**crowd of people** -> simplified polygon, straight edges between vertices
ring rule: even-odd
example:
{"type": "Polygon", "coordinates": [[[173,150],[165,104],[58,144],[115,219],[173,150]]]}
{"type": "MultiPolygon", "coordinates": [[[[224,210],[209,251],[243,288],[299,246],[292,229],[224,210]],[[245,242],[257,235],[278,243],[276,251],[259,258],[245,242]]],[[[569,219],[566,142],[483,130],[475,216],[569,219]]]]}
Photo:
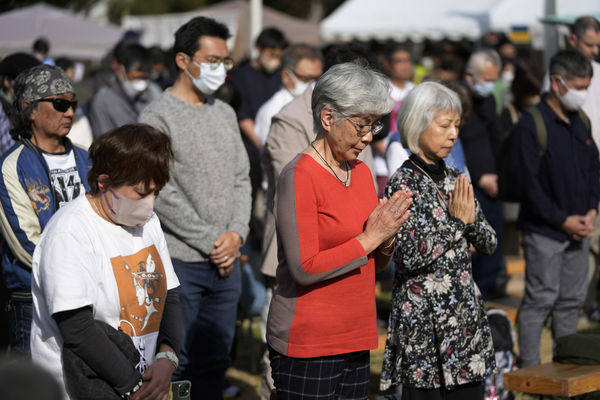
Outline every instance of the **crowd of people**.
{"type": "Polygon", "coordinates": [[[115,45],[89,94],[76,76],[76,63],[66,58],[51,59],[49,41],[37,39],[31,53],[13,53],[0,60],[0,213],[3,322],[1,336],[10,358],[30,359],[57,379],[59,397],[75,399],[105,398],[168,399],[172,381],[191,382],[191,399],[223,399],[235,336],[245,266],[268,300],[252,313],[260,319],[264,345],[261,399],[367,399],[371,351],[379,346],[375,297],[376,272],[391,268],[393,284],[380,384],[382,391],[397,387],[392,399],[484,399],[485,379],[496,372],[495,349],[484,302],[504,295],[503,258],[507,202],[519,204],[517,220],[526,265],[525,290],[518,318],[520,367],[539,365],[542,326],[550,316],[554,339],[574,333],[582,306],[589,319],[600,323],[600,308],[597,302],[600,181],[600,22],[588,15],[575,20],[568,41],[569,49],[555,53],[547,67],[504,36],[490,35],[473,49],[448,41],[425,47],[417,65],[415,49],[395,42],[334,44],[320,48],[291,40],[275,27],[264,29],[256,40],[257,57],[235,64],[226,45],[231,34],[225,25],[209,17],[195,17],[177,29],[171,52],[146,48],[131,34],[115,45]]]}

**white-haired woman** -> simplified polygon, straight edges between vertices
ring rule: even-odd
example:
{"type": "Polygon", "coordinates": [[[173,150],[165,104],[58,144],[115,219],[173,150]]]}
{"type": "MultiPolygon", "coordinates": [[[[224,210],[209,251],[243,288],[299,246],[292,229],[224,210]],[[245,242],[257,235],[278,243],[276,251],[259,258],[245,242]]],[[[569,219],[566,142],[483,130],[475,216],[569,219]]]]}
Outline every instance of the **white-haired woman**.
{"type": "Polygon", "coordinates": [[[390,112],[393,106],[386,77],[356,62],[333,66],[317,82],[312,95],[313,118],[317,136],[315,141],[284,168],[279,179],[275,201],[275,211],[280,248],[276,290],[271,303],[267,326],[267,335],[274,381],[278,399],[328,399],[333,398],[366,399],[369,377],[369,350],[377,347],[377,333],[374,292],[375,270],[388,265],[394,246],[394,235],[406,219],[411,196],[401,191],[388,199],[378,202],[370,170],[356,158],[381,128],[380,116],[390,112]]]}
{"type": "Polygon", "coordinates": [[[491,336],[480,293],[472,277],[469,249],[471,243],[478,252],[489,254],[496,248],[496,234],[485,219],[474,197],[472,186],[465,175],[445,165],[443,158],[447,157],[457,140],[460,121],[461,104],[457,94],[439,83],[427,82],[416,87],[404,101],[398,116],[398,126],[413,154],[390,179],[385,194],[388,198],[399,191],[409,191],[413,194],[409,217],[397,234],[395,259],[397,267],[392,296],[390,320],[381,379],[382,390],[401,382],[403,386],[402,399],[483,399],[483,381],[495,366],[491,336]]]}

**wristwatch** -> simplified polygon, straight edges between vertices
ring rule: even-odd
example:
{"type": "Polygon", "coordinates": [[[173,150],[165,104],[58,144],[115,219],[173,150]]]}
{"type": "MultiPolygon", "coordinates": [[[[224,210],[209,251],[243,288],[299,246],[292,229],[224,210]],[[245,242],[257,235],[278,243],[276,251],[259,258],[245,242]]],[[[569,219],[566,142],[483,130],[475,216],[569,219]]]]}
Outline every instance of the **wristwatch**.
{"type": "Polygon", "coordinates": [[[173,363],[173,364],[176,370],[178,368],[179,360],[177,356],[174,352],[168,351],[163,351],[165,352],[160,352],[155,355],[155,360],[157,360],[163,358],[168,360],[173,363]]]}

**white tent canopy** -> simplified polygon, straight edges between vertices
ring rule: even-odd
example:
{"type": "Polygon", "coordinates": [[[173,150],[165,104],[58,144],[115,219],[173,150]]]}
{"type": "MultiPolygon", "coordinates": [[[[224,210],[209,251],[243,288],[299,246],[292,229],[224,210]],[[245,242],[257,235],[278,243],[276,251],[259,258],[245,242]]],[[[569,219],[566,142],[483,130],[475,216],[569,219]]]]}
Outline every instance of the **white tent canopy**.
{"type": "Polygon", "coordinates": [[[321,26],[322,38],[327,41],[337,40],[364,39],[395,39],[401,41],[407,40],[420,41],[426,38],[437,40],[446,37],[452,39],[468,38],[473,40],[479,38],[488,22],[488,11],[497,0],[419,0],[415,1],[401,0],[347,0],[327,18],[322,21],[321,26]]]}
{"type": "Polygon", "coordinates": [[[164,49],[168,49],[173,45],[174,35],[178,28],[194,17],[199,16],[203,16],[213,18],[226,25],[232,35],[228,42],[228,46],[231,50],[235,42],[239,16],[239,10],[230,10],[215,12],[209,12],[198,10],[190,12],[153,15],[133,15],[125,17],[122,22],[122,25],[125,30],[133,30],[141,32],[140,42],[146,46],[152,46],[157,45],[164,49]]]}
{"type": "MultiPolygon", "coordinates": [[[[426,38],[436,40],[443,38],[457,39],[464,38],[475,40],[489,30],[509,32],[514,26],[523,26],[527,27],[537,48],[541,46],[543,25],[538,20],[545,16],[545,0],[401,0],[347,0],[321,23],[322,38],[327,41],[356,39],[395,39],[401,41],[409,39],[417,42],[426,38]]],[[[556,4],[556,14],[563,16],[579,16],[600,13],[600,0],[554,0],[556,4]]]]}
{"type": "MultiPolygon", "coordinates": [[[[191,12],[175,14],[167,14],[148,16],[138,16],[134,15],[126,17],[123,21],[123,28],[137,30],[142,32],[141,41],[145,46],[158,45],[165,49],[170,48],[173,44],[174,39],[173,34],[178,28],[193,17],[201,15],[213,18],[225,24],[233,35],[227,43],[234,59],[238,60],[248,55],[250,28],[250,13],[249,2],[242,0],[230,0],[211,5],[191,12]]],[[[270,8],[262,6],[262,13],[263,27],[274,26],[282,30],[291,42],[302,42],[314,44],[319,44],[319,25],[293,17],[270,8]]]]}
{"type": "Polygon", "coordinates": [[[54,57],[61,56],[67,56],[80,59],[100,58],[120,40],[121,32],[119,28],[113,25],[102,25],[86,19],[67,10],[41,3],[32,6],[17,9],[0,14],[0,56],[9,54],[18,51],[30,52],[33,42],[40,37],[46,38],[50,44],[50,55],[54,57]]]}
{"type": "MultiPolygon", "coordinates": [[[[539,20],[545,16],[545,0],[503,0],[491,8],[489,16],[490,29],[496,31],[510,32],[514,27],[521,26],[527,27],[532,39],[533,45],[538,48],[542,47],[543,24],[539,20]]],[[[596,0],[556,0],[556,15],[563,17],[573,17],[573,19],[580,16],[600,13],[600,1],[596,0]]]]}

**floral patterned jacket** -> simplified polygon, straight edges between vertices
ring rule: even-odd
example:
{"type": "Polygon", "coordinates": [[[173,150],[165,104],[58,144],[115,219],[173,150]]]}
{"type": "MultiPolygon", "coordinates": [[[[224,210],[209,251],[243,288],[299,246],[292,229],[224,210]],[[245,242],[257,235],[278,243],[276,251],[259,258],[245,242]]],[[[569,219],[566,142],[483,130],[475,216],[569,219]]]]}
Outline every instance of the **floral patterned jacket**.
{"type": "Polygon", "coordinates": [[[491,254],[496,246],[496,236],[476,201],[476,222],[466,226],[460,219],[450,216],[447,209],[448,200],[460,171],[445,166],[446,177],[438,183],[439,194],[434,182],[414,165],[413,161],[407,160],[391,178],[384,194],[389,197],[398,190],[412,191],[412,203],[409,217],[396,236],[397,251],[394,257],[397,265],[391,303],[391,311],[380,385],[382,390],[399,383],[412,387],[428,389],[443,387],[448,388],[471,382],[483,381],[495,368],[494,352],[491,335],[480,292],[473,280],[469,252],[470,243],[481,253],[491,254]]]}

